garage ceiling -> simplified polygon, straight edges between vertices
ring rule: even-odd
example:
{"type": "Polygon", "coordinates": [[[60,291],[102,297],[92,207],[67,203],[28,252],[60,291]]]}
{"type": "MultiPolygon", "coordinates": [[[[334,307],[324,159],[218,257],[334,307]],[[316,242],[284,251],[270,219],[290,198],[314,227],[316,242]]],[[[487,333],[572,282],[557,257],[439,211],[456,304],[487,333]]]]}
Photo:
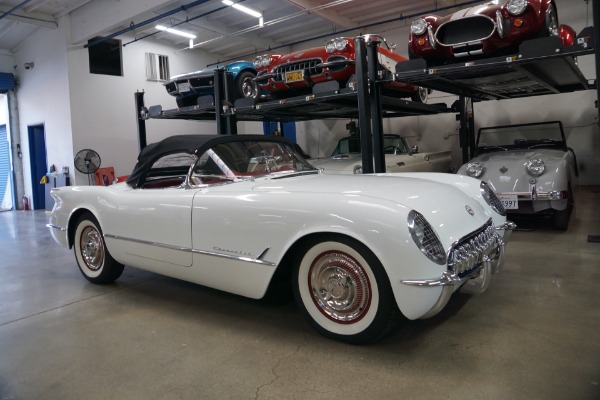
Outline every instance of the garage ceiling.
{"type": "MultiPolygon", "coordinates": [[[[411,16],[457,4],[478,3],[474,1],[434,0],[236,0],[236,2],[262,13],[264,26],[258,27],[258,19],[225,5],[219,0],[198,1],[148,0],[141,2],[113,0],[0,0],[0,49],[15,50],[31,34],[38,29],[56,29],[61,18],[68,14],[72,16],[71,30],[73,42],[83,44],[93,37],[110,35],[118,32],[129,33],[135,36],[135,40],[151,40],[164,41],[181,50],[189,46],[188,39],[156,30],[155,24],[170,26],[198,36],[194,41],[195,48],[218,54],[225,58],[250,57],[249,54],[277,48],[310,38],[321,37],[334,37],[337,33],[349,30],[348,35],[352,36],[360,32],[377,32],[376,24],[404,16],[411,16]]],[[[124,39],[124,45],[132,44],[124,39]]]]}

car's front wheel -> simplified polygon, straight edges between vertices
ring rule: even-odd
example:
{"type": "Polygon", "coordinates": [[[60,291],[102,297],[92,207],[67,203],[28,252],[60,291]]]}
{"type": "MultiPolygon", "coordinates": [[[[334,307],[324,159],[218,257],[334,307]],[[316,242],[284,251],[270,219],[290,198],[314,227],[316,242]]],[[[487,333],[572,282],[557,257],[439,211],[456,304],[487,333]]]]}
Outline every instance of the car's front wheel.
{"type": "Polygon", "coordinates": [[[430,91],[428,88],[426,88],[419,86],[417,92],[416,92],[411,95],[411,100],[416,102],[425,104],[427,102],[430,91]]]}
{"type": "Polygon", "coordinates": [[[259,92],[257,83],[254,80],[256,74],[250,71],[243,71],[237,75],[235,82],[236,90],[236,98],[257,98],[259,92]]]}
{"type": "Polygon", "coordinates": [[[96,218],[91,213],[86,212],[77,220],[74,236],[74,250],[75,256],[79,269],[87,280],[93,283],[100,284],[110,283],[119,278],[123,272],[124,266],[113,259],[108,250],[105,243],[101,228],[96,218]]]}
{"type": "Polygon", "coordinates": [[[368,248],[358,241],[339,235],[327,235],[312,239],[304,245],[296,260],[295,273],[293,280],[294,292],[297,303],[313,327],[324,336],[351,343],[360,344],[372,342],[384,336],[391,327],[399,312],[390,285],[389,280],[380,262],[368,248]]]}

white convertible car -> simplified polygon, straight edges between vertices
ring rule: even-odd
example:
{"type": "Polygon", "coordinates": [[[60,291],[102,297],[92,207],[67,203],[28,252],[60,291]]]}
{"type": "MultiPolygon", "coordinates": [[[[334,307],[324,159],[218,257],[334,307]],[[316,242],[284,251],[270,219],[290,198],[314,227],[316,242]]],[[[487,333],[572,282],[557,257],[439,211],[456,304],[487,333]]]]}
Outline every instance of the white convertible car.
{"type": "Polygon", "coordinates": [[[473,178],[447,174],[401,174],[330,176],[322,174],[298,154],[290,142],[280,137],[256,135],[191,135],[171,137],[143,148],[133,172],[125,182],[106,187],[88,186],[55,188],[51,193],[56,202],[48,224],[55,240],[65,247],[73,248],[76,261],[85,278],[94,283],[110,283],[120,276],[125,265],[151,271],[256,299],[264,297],[270,287],[283,285],[294,293],[299,306],[315,329],[326,336],[353,343],[371,342],[383,336],[399,312],[410,319],[431,317],[444,308],[453,292],[461,288],[470,293],[483,292],[503,263],[504,243],[513,224],[507,221],[503,207],[487,185],[473,178]]]}
{"type": "Polygon", "coordinates": [[[574,198],[578,184],[578,169],[574,152],[567,145],[561,121],[544,122],[481,128],[478,133],[475,157],[459,169],[456,173],[478,178],[486,182],[502,202],[508,213],[551,215],[556,229],[563,230],[567,229],[574,202],[574,198]]]}
{"type": "MultiPolygon", "coordinates": [[[[410,148],[405,139],[397,134],[385,134],[383,138],[386,172],[450,172],[451,155],[450,151],[419,153],[416,147],[410,148]]],[[[360,139],[358,135],[354,135],[340,139],[330,158],[310,161],[315,167],[322,168],[326,174],[362,174],[362,161],[360,139]]]]}

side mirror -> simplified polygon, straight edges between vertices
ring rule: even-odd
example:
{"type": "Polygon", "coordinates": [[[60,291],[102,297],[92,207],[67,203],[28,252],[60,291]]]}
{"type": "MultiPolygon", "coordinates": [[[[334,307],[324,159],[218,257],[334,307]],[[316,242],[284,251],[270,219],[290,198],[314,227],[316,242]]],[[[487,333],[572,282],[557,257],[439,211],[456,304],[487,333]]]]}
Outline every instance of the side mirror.
{"type": "Polygon", "coordinates": [[[416,146],[413,146],[411,150],[413,154],[417,154],[418,152],[418,146],[414,145],[416,146]]]}
{"type": "Polygon", "coordinates": [[[397,44],[394,43],[390,45],[390,50],[394,51],[397,47],[397,44]]]}

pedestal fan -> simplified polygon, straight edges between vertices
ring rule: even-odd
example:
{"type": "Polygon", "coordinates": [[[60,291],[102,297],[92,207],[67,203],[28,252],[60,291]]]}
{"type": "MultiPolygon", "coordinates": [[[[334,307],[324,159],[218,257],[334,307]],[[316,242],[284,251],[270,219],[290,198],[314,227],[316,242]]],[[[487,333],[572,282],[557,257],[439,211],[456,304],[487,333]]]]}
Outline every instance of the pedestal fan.
{"type": "Polygon", "coordinates": [[[96,151],[89,149],[83,149],[78,152],[75,157],[74,162],[75,168],[80,172],[88,175],[88,184],[92,185],[93,180],[92,180],[91,176],[97,171],[101,164],[101,159],[99,155],[96,151]]]}

